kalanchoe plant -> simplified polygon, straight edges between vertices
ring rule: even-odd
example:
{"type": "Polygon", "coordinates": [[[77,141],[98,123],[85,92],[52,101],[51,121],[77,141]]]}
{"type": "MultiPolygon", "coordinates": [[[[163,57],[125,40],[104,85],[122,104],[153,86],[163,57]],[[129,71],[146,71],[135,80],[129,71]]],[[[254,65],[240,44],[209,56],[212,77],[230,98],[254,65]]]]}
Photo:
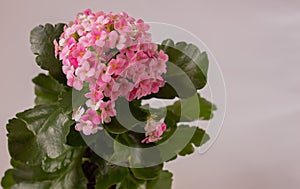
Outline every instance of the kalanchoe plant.
{"type": "Polygon", "coordinates": [[[86,188],[105,189],[113,188],[122,189],[136,189],[140,188],[155,189],[167,189],[172,187],[172,173],[163,169],[163,163],[194,152],[194,147],[198,147],[206,142],[209,138],[205,131],[199,128],[181,124],[201,119],[210,120],[216,107],[200,96],[199,92],[207,83],[208,58],[206,53],[201,51],[194,45],[183,42],[174,43],[171,39],[167,39],[160,44],[156,44],[152,41],[148,25],[141,20],[136,20],[123,12],[118,14],[100,12],[94,13],[88,10],[77,15],[75,23],[39,26],[31,31],[30,38],[31,48],[36,57],[36,62],[42,69],[47,70],[49,74],[40,74],[33,79],[36,97],[34,107],[18,114],[7,123],[9,153],[11,157],[11,164],[13,168],[6,171],[1,183],[4,189],[30,189],[34,188],[45,189],[82,189],[86,188]],[[119,118],[124,114],[118,107],[123,98],[129,105],[128,110],[140,124],[129,122],[121,122],[119,118]],[[156,109],[146,105],[142,105],[142,100],[159,99],[173,99],[175,104],[156,109]],[[107,156],[103,156],[93,149],[100,144],[106,146],[107,156]],[[151,155],[135,149],[146,149],[155,147],[151,155]],[[130,146],[135,150],[128,151],[124,150],[122,145],[130,146]],[[122,163],[116,162],[116,156],[122,156],[122,163]],[[113,138],[113,142],[107,141],[107,137],[113,138]],[[137,132],[141,127],[144,132],[137,132]],[[187,75],[189,83],[185,81],[187,75]]]}

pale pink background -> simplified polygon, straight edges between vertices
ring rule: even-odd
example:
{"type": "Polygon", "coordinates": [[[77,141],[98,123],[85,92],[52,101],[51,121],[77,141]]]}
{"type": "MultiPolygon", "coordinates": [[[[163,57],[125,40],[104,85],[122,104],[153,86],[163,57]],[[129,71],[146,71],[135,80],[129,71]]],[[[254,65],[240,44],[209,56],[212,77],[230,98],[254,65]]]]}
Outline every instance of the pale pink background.
{"type": "Polygon", "coordinates": [[[9,158],[7,150],[5,123],[17,112],[33,106],[33,86],[30,80],[40,71],[34,62],[34,57],[30,52],[28,39],[30,29],[39,24],[65,22],[73,19],[75,13],[89,7],[95,10],[99,10],[119,12],[123,10],[135,17],[142,18],[148,21],[164,22],[180,26],[194,33],[206,43],[219,61],[227,85],[228,101],[228,107],[223,129],[215,145],[204,155],[195,154],[168,164],[167,168],[173,171],[175,180],[173,189],[192,188],[221,189],[233,189],[237,188],[250,189],[256,188],[261,189],[300,189],[300,99],[300,64],[300,0],[229,0],[225,1],[215,0],[125,0],[121,1],[111,0],[14,0],[6,1],[2,0],[0,4],[1,69],[0,80],[1,85],[0,144],[1,151],[0,160],[0,176],[9,166],[9,158]]]}

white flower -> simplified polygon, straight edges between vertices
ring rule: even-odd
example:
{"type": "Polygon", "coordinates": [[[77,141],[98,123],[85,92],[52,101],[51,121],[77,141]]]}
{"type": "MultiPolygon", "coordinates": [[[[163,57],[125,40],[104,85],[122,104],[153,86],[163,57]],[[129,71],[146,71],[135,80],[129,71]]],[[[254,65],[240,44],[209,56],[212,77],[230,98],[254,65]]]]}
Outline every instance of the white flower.
{"type": "Polygon", "coordinates": [[[164,119],[162,119],[159,121],[157,121],[152,118],[148,119],[144,129],[145,129],[146,133],[149,133],[154,131],[157,130],[158,127],[163,123],[164,123],[164,119]]]}
{"type": "Polygon", "coordinates": [[[84,108],[80,106],[73,114],[72,119],[73,117],[73,121],[74,119],[77,123],[79,121],[83,114],[84,114],[85,110],[84,108]]]}
{"type": "Polygon", "coordinates": [[[97,110],[99,109],[101,102],[102,101],[96,102],[94,102],[90,99],[86,101],[86,105],[87,107],[92,109],[96,111],[97,110]]]}

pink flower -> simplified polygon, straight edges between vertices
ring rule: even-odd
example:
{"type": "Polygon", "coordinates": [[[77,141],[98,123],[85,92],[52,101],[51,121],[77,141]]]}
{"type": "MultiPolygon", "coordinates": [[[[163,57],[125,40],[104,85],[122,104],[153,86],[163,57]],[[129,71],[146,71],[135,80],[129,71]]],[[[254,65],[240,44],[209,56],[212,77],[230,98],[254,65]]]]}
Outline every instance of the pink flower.
{"type": "Polygon", "coordinates": [[[151,93],[155,93],[159,92],[159,88],[164,86],[165,85],[165,81],[161,80],[157,80],[156,82],[152,82],[151,90],[150,95],[151,93]]]}
{"type": "Polygon", "coordinates": [[[92,103],[93,101],[94,103],[99,101],[103,99],[104,95],[103,96],[103,91],[101,90],[97,90],[96,88],[92,88],[91,90],[90,88],[90,92],[86,94],[85,95],[86,98],[91,99],[92,103]]]}
{"type": "Polygon", "coordinates": [[[116,48],[116,45],[118,38],[119,37],[117,32],[115,31],[111,31],[108,35],[108,41],[107,39],[109,46],[109,48],[113,49],[116,48]]]}
{"type": "Polygon", "coordinates": [[[101,78],[103,82],[110,82],[111,80],[111,76],[108,72],[104,72],[106,73],[102,74],[101,78]]]}
{"type": "Polygon", "coordinates": [[[82,91],[83,86],[83,82],[77,77],[74,76],[73,73],[68,72],[67,77],[67,84],[70,86],[74,87],[75,89],[80,91],[81,89],[82,91]]]}
{"type": "Polygon", "coordinates": [[[120,50],[124,48],[125,46],[126,39],[123,35],[119,35],[115,30],[113,31],[111,31],[106,38],[108,45],[108,47],[112,49],[116,48],[120,50]]]}
{"type": "Polygon", "coordinates": [[[123,48],[127,47],[126,43],[126,39],[127,40],[125,36],[121,35],[120,34],[116,47],[118,50],[122,50],[123,48]]]}
{"type": "Polygon", "coordinates": [[[108,19],[110,18],[108,18],[103,15],[105,13],[102,12],[100,12],[96,14],[98,17],[96,21],[96,23],[99,23],[99,25],[104,25],[108,24],[110,20],[108,19]]]}
{"type": "Polygon", "coordinates": [[[91,9],[86,9],[83,13],[87,16],[92,14],[92,13],[91,9]]]}
{"type": "Polygon", "coordinates": [[[100,99],[97,103],[97,101],[93,101],[90,99],[86,101],[86,105],[87,107],[92,109],[96,111],[100,108],[100,105],[102,101],[100,99]]]}
{"type": "Polygon", "coordinates": [[[81,67],[77,68],[75,73],[80,80],[84,81],[89,78],[93,76],[95,74],[95,70],[94,68],[90,68],[90,64],[88,62],[84,62],[81,67]]]}
{"type": "Polygon", "coordinates": [[[125,19],[121,19],[117,22],[115,22],[114,27],[115,29],[122,33],[126,33],[130,31],[131,29],[131,28],[128,23],[125,19]]]}
{"type": "Polygon", "coordinates": [[[86,114],[80,118],[82,119],[80,120],[86,121],[90,121],[95,125],[97,125],[101,123],[100,117],[94,109],[90,108],[86,111],[86,114]]]}
{"type": "Polygon", "coordinates": [[[138,20],[136,26],[137,24],[137,29],[141,31],[145,31],[149,30],[150,26],[147,24],[145,24],[143,20],[140,19],[138,20]]]}
{"type": "Polygon", "coordinates": [[[78,131],[83,131],[83,134],[88,135],[95,134],[97,131],[103,129],[100,127],[98,127],[94,125],[91,121],[88,120],[83,122],[78,123],[75,125],[75,129],[78,131]]]}
{"type": "Polygon", "coordinates": [[[104,84],[106,85],[102,85],[103,89],[103,92],[106,97],[110,97],[111,95],[111,94],[113,87],[113,80],[110,82],[104,84]]]}
{"type": "Polygon", "coordinates": [[[113,101],[109,101],[105,102],[102,102],[100,106],[101,113],[101,117],[102,121],[106,122],[110,122],[110,117],[112,117],[116,115],[116,112],[114,108],[114,103],[111,102],[113,101]]]}
{"type": "Polygon", "coordinates": [[[146,137],[143,141],[142,139],[142,143],[148,143],[155,142],[161,139],[161,137],[163,133],[166,129],[166,124],[164,123],[164,119],[159,120],[161,121],[156,121],[152,118],[150,118],[147,122],[146,126],[145,124],[146,137]]]}
{"type": "Polygon", "coordinates": [[[78,43],[83,45],[85,47],[89,47],[92,42],[91,41],[91,37],[87,35],[88,36],[83,36],[79,38],[78,43]]]}
{"type": "Polygon", "coordinates": [[[98,47],[103,47],[105,45],[105,41],[107,37],[107,35],[106,31],[97,31],[94,35],[94,37],[93,35],[95,41],[95,45],[100,46],[98,47]]]}
{"type": "Polygon", "coordinates": [[[79,107],[73,114],[72,118],[76,121],[79,121],[84,113],[85,111],[83,107],[79,107]]]}
{"type": "Polygon", "coordinates": [[[119,75],[124,69],[125,64],[126,66],[126,60],[121,58],[117,58],[119,59],[112,59],[109,63],[108,74],[112,75],[114,74],[119,75]]]}
{"type": "Polygon", "coordinates": [[[130,93],[127,98],[128,101],[131,101],[135,99],[136,97],[137,91],[138,93],[138,88],[136,87],[131,91],[130,92],[130,93]]]}
{"type": "Polygon", "coordinates": [[[137,62],[144,63],[149,59],[148,55],[143,51],[137,51],[139,52],[135,53],[135,55],[131,61],[137,62]]]}
{"type": "Polygon", "coordinates": [[[119,84],[114,86],[115,87],[114,90],[118,90],[122,96],[126,97],[128,96],[130,91],[132,91],[132,90],[134,86],[132,83],[131,83],[126,79],[122,78],[121,80],[120,78],[119,84]]]}
{"type": "Polygon", "coordinates": [[[68,77],[68,74],[73,74],[75,70],[73,66],[69,63],[69,61],[67,61],[67,63],[62,66],[63,73],[67,75],[68,77]]]}
{"type": "Polygon", "coordinates": [[[78,44],[80,45],[77,45],[75,50],[74,50],[72,55],[75,59],[76,57],[79,64],[80,64],[85,61],[89,58],[91,57],[91,52],[86,49],[87,48],[82,45],[83,44],[78,44]]]}
{"type": "Polygon", "coordinates": [[[129,78],[132,79],[133,82],[137,84],[141,81],[146,79],[147,77],[148,79],[148,73],[145,71],[147,67],[145,66],[147,65],[141,64],[134,64],[136,65],[131,65],[128,69],[129,78]]]}
{"type": "Polygon", "coordinates": [[[68,56],[66,60],[65,58],[65,61],[62,61],[66,64],[69,64],[75,68],[73,69],[77,69],[78,67],[78,63],[77,58],[71,57],[73,56],[68,56]]]}

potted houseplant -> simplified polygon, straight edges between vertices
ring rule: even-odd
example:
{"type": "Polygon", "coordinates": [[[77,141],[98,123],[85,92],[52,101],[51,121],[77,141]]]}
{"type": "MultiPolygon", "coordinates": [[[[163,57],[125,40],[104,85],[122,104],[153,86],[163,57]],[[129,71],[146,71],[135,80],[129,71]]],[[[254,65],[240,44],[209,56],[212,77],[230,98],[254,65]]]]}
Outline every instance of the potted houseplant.
{"type": "Polygon", "coordinates": [[[171,188],[173,174],[163,168],[164,163],[173,160],[178,156],[183,156],[193,153],[195,149],[210,139],[203,129],[192,127],[185,123],[201,119],[208,120],[212,118],[213,112],[216,108],[213,104],[201,97],[199,92],[207,83],[208,58],[206,53],[199,50],[195,45],[166,39],[160,45],[152,42],[148,24],[141,19],[136,20],[123,12],[118,14],[99,12],[94,13],[87,10],[78,14],[75,21],[68,24],[42,25],[35,27],[30,34],[31,49],[36,56],[36,62],[48,74],[42,73],[32,80],[35,85],[36,105],[32,108],[18,114],[7,123],[8,143],[12,168],[6,171],[1,183],[4,189],[17,188],[57,189],[61,188],[74,189],[88,188],[103,189],[116,188],[120,189],[155,188],[171,188]],[[143,102],[151,99],[172,99],[174,103],[170,105],[154,108],[143,102]]]}

